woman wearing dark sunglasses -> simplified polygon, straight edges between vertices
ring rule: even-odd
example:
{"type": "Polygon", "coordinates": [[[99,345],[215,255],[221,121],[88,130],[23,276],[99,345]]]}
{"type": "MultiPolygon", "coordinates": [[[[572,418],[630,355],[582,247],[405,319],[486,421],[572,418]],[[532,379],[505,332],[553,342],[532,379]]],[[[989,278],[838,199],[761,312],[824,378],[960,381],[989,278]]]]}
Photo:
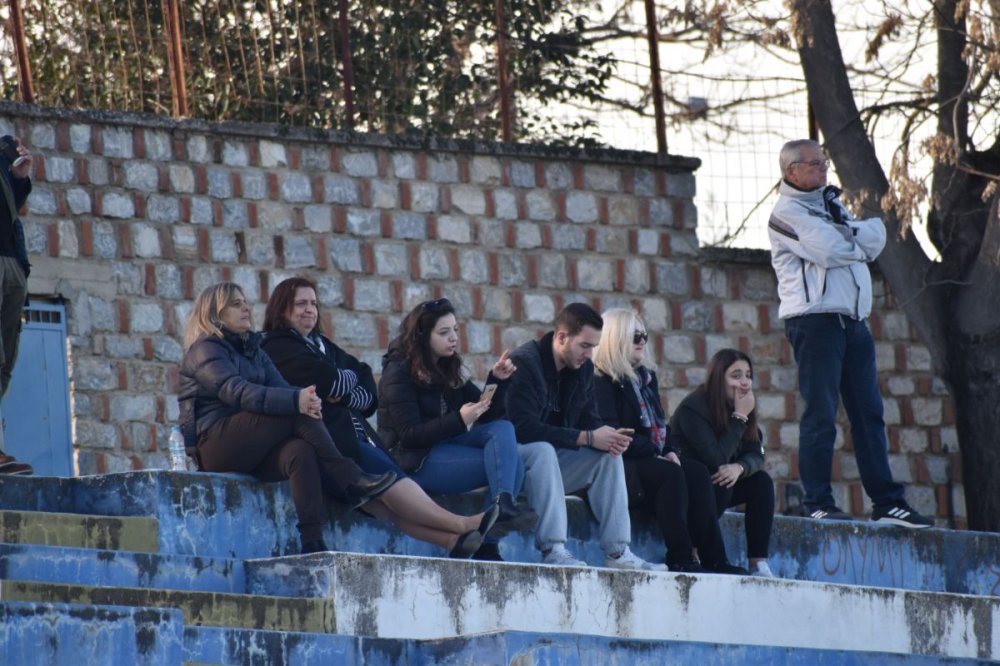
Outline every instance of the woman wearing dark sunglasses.
{"type": "MultiPolygon", "coordinates": [[[[516,369],[505,351],[492,368],[486,383],[496,385],[495,394],[483,393],[472,381],[458,353],[458,325],[453,305],[444,298],[420,304],[405,317],[383,360],[383,369],[378,390],[378,434],[401,468],[427,492],[439,494],[461,493],[488,485],[487,505],[498,504],[501,513],[492,534],[497,535],[516,529],[529,529],[537,520],[537,513],[515,503],[524,478],[524,466],[519,456],[513,426],[509,421],[501,420],[507,381],[516,369]]],[[[499,549],[492,539],[486,540],[475,559],[500,559],[499,549]]]]}
{"type": "Polygon", "coordinates": [[[656,519],[667,547],[666,563],[671,571],[689,572],[748,573],[745,569],[729,564],[717,518],[715,497],[707,468],[696,460],[680,458],[670,444],[665,414],[660,402],[656,373],[645,363],[648,335],[641,319],[634,310],[610,309],[602,315],[604,324],[600,341],[593,358],[596,369],[594,384],[599,411],[606,424],[631,430],[632,441],[623,456],[630,507],[645,510],[656,519]],[[696,547],[700,561],[695,557],[696,547]]]}

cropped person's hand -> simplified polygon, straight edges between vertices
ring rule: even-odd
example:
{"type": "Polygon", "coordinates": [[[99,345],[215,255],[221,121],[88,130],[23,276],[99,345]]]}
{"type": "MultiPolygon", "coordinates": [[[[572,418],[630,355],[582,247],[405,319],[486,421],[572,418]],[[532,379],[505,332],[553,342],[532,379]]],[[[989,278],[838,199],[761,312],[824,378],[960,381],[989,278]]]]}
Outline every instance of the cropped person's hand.
{"type": "Polygon", "coordinates": [[[715,485],[719,485],[726,488],[731,488],[739,479],[743,473],[743,466],[738,463],[723,464],[718,468],[716,472],[712,475],[711,480],[715,485]]]}
{"type": "Polygon", "coordinates": [[[316,393],[316,389],[315,384],[311,386],[301,389],[299,393],[298,401],[299,413],[318,419],[322,417],[322,402],[316,393]]]}
{"type": "Polygon", "coordinates": [[[614,456],[621,455],[629,446],[631,442],[631,437],[617,432],[614,428],[605,425],[593,431],[592,444],[593,448],[605,451],[614,456]]]}
{"type": "Polygon", "coordinates": [[[670,451],[662,456],[662,458],[674,464],[680,465],[681,463],[677,454],[673,451],[670,451]]]}
{"type": "Polygon", "coordinates": [[[495,378],[501,381],[508,379],[516,371],[516,367],[509,357],[509,350],[504,350],[501,356],[492,367],[492,373],[495,378]]]}
{"type": "Polygon", "coordinates": [[[477,402],[472,402],[464,404],[460,409],[460,414],[463,421],[467,427],[471,427],[473,423],[481,417],[489,408],[492,401],[488,399],[477,402]]]}
{"type": "Polygon", "coordinates": [[[32,156],[30,152],[18,138],[18,146],[17,150],[20,157],[24,158],[23,162],[17,166],[11,168],[12,174],[17,178],[24,178],[29,176],[32,160],[32,156]]]}
{"type": "Polygon", "coordinates": [[[746,417],[748,417],[755,407],[755,397],[752,389],[741,395],[738,390],[734,400],[734,411],[746,417]]]}

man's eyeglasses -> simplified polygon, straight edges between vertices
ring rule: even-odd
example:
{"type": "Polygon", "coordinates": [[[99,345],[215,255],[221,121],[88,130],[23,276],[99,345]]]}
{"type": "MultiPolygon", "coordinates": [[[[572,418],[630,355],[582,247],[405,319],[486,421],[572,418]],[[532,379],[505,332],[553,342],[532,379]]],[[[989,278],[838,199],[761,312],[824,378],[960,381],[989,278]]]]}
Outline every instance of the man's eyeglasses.
{"type": "Polygon", "coordinates": [[[434,313],[443,311],[453,309],[450,302],[446,297],[431,301],[427,301],[421,304],[421,309],[434,313]]]}
{"type": "Polygon", "coordinates": [[[823,159],[821,160],[799,161],[793,161],[790,166],[798,164],[803,164],[811,168],[816,168],[820,167],[824,168],[828,168],[830,164],[830,159],[823,159]]]}
{"type": "Polygon", "coordinates": [[[643,331],[635,331],[633,335],[633,344],[636,345],[648,342],[649,337],[647,332],[643,331]]]}

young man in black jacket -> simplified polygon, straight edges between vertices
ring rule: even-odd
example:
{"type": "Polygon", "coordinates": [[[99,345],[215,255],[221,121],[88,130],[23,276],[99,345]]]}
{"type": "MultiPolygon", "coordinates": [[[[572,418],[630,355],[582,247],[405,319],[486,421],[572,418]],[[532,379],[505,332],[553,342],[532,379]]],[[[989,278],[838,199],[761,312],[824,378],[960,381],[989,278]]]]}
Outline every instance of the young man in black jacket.
{"type": "Polygon", "coordinates": [[[599,314],[585,304],[573,303],[564,308],[557,317],[555,330],[539,340],[526,343],[512,353],[511,359],[517,367],[506,394],[507,417],[514,425],[519,442],[548,442],[549,448],[532,445],[533,456],[556,456],[557,465],[536,465],[524,455],[526,471],[524,487],[530,504],[540,515],[536,533],[536,544],[543,553],[543,562],[550,564],[582,565],[565,547],[567,528],[565,492],[585,491],[592,510],[599,523],[601,548],[605,553],[605,566],[621,569],[665,571],[665,565],[646,562],[631,552],[628,546],[631,539],[626,488],[621,454],[628,448],[630,438],[602,424],[594,398],[592,352],[599,342],[603,323],[599,314]]]}

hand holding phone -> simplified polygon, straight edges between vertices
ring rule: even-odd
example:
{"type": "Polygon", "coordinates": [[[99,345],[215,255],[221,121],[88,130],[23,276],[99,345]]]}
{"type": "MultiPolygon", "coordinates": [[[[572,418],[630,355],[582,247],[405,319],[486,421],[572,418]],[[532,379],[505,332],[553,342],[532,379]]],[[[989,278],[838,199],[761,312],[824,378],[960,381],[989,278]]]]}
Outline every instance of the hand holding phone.
{"type": "Polygon", "coordinates": [[[484,388],[480,398],[480,402],[487,401],[492,399],[497,389],[497,384],[487,384],[484,388]]]}
{"type": "Polygon", "coordinates": [[[20,166],[27,159],[19,153],[18,146],[18,141],[12,135],[5,135],[0,138],[1,145],[0,151],[9,161],[13,167],[20,166]]]}
{"type": "Polygon", "coordinates": [[[617,428],[616,432],[623,435],[630,436],[634,435],[635,430],[632,428],[617,428]]]}

